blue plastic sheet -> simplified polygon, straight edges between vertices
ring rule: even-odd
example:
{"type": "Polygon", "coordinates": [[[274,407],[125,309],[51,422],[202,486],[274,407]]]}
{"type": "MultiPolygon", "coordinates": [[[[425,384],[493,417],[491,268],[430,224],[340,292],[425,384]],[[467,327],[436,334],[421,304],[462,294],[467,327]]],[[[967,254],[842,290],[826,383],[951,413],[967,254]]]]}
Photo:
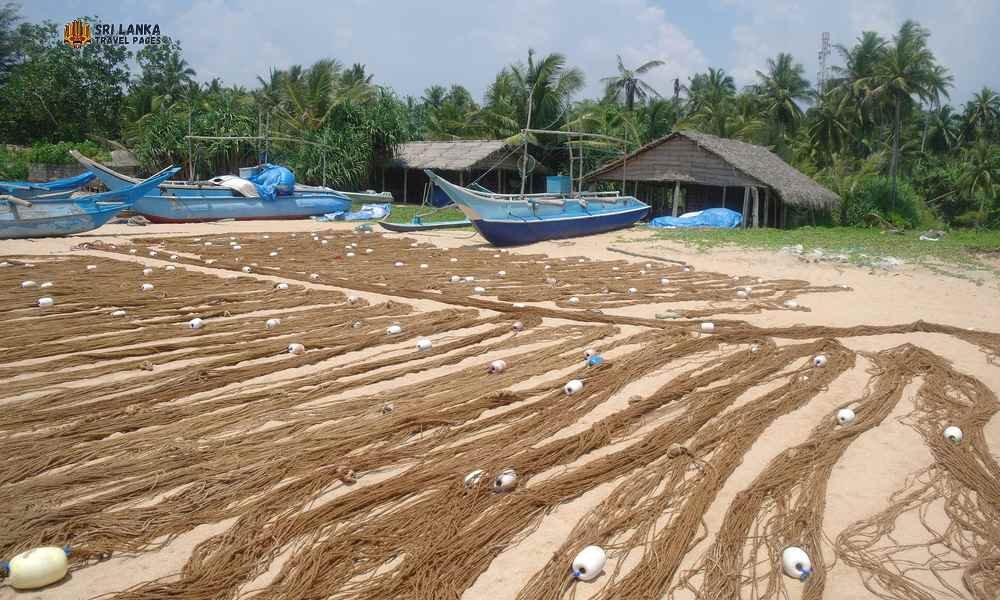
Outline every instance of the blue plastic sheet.
{"type": "Polygon", "coordinates": [[[337,221],[352,221],[375,220],[381,219],[387,216],[391,210],[391,204],[364,204],[359,211],[353,212],[341,211],[334,213],[328,213],[314,219],[322,222],[337,221]]]}
{"type": "Polygon", "coordinates": [[[274,200],[277,195],[289,195],[294,192],[295,184],[294,174],[288,168],[270,164],[265,164],[260,166],[248,180],[254,183],[260,197],[266,200],[274,200]]]}
{"type": "Polygon", "coordinates": [[[735,211],[723,208],[711,208],[699,212],[693,215],[677,217],[666,216],[658,217],[649,222],[649,226],[659,228],[736,228],[742,223],[742,215],[735,211]]]}

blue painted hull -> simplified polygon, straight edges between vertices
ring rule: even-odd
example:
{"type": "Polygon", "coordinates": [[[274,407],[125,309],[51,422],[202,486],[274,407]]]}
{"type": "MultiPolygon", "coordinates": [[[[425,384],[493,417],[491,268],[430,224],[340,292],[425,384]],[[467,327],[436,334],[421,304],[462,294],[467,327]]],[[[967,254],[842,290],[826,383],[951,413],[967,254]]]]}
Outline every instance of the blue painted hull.
{"type": "Polygon", "coordinates": [[[0,239],[14,239],[67,236],[92,230],[103,225],[120,212],[131,207],[136,200],[175,173],[179,168],[173,167],[164,170],[148,179],[118,190],[84,196],[79,198],[31,200],[19,203],[4,201],[0,202],[0,239]]]}
{"type": "MultiPolygon", "coordinates": [[[[289,195],[277,196],[273,200],[244,196],[231,189],[204,182],[177,182],[165,181],[135,201],[133,210],[154,223],[175,223],[198,222],[228,219],[240,220],[302,219],[325,214],[350,210],[352,200],[327,188],[311,188],[304,186],[295,186],[303,190],[289,195]]],[[[81,164],[97,177],[111,190],[119,190],[134,183],[133,179],[124,176],[98,163],[77,157],[81,164]]]]}
{"type": "Polygon", "coordinates": [[[144,196],[135,203],[133,210],[155,223],[173,223],[196,222],[227,219],[242,220],[287,219],[301,219],[335,212],[351,210],[351,200],[336,194],[295,194],[287,196],[279,196],[273,201],[256,198],[214,196],[186,196],[180,197],[144,196]]]}
{"type": "Polygon", "coordinates": [[[389,231],[404,233],[467,227],[473,224],[467,220],[461,221],[446,221],[419,223],[395,223],[379,221],[379,225],[383,228],[389,231]]]}
{"type": "Polygon", "coordinates": [[[517,221],[478,220],[471,221],[481,235],[495,246],[502,247],[524,245],[548,240],[587,236],[628,227],[645,216],[650,208],[646,207],[613,214],[557,220],[517,221]]]}
{"type": "Polygon", "coordinates": [[[96,176],[90,172],[68,178],[43,182],[0,181],[0,193],[12,195],[18,198],[29,200],[42,196],[50,198],[67,198],[73,193],[92,181],[96,176]]]}
{"type": "Polygon", "coordinates": [[[465,214],[483,237],[495,246],[513,246],[529,244],[545,240],[562,239],[596,234],[628,227],[648,214],[649,206],[633,197],[614,194],[582,194],[570,195],[548,194],[519,196],[494,194],[458,186],[447,181],[430,171],[426,172],[435,185],[443,190],[465,214]]]}
{"type": "Polygon", "coordinates": [[[34,218],[25,218],[13,220],[3,219],[4,214],[0,213],[0,239],[17,239],[55,237],[61,237],[86,232],[99,228],[128,206],[127,204],[121,204],[116,206],[96,207],[92,210],[82,210],[78,212],[65,211],[65,214],[34,218]]]}

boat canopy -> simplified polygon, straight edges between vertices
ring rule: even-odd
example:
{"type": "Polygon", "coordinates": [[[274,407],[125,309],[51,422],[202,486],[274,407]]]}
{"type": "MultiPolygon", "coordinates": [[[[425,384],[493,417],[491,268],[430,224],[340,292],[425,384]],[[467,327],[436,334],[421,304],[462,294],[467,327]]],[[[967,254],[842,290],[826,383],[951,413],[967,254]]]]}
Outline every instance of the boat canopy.
{"type": "Polygon", "coordinates": [[[276,196],[289,195],[295,192],[295,177],[291,170],[285,167],[271,164],[265,164],[254,168],[253,174],[247,179],[255,185],[261,198],[268,200],[274,200],[276,196]]]}

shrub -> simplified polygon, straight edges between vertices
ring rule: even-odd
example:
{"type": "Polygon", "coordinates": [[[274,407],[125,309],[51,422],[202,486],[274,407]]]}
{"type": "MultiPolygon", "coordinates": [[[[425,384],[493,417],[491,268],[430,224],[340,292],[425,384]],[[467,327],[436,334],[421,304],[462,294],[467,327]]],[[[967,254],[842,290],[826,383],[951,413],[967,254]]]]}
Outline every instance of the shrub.
{"type": "Polygon", "coordinates": [[[110,154],[93,141],[77,142],[41,143],[34,144],[28,152],[28,162],[42,164],[73,164],[75,161],[69,153],[70,150],[76,150],[85,155],[96,160],[103,161],[110,159],[110,154]]]}
{"type": "Polygon", "coordinates": [[[842,202],[840,224],[848,226],[868,226],[872,212],[898,227],[918,227],[928,218],[928,214],[919,196],[905,179],[897,179],[897,193],[894,205],[891,194],[892,184],[889,178],[875,174],[858,178],[850,187],[842,193],[842,202]]]}
{"type": "Polygon", "coordinates": [[[28,175],[28,168],[27,151],[19,149],[9,149],[5,146],[0,145],[0,179],[9,180],[26,180],[28,175]]]}

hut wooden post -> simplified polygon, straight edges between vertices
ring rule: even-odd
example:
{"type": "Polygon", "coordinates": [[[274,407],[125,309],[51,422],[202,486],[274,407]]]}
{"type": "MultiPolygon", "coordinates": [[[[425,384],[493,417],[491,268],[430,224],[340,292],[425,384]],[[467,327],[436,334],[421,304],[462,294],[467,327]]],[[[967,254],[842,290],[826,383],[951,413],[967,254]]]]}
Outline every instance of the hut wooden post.
{"type": "Polygon", "coordinates": [[[676,181],[674,186],[672,206],[672,216],[676,218],[678,216],[678,212],[680,195],[680,182],[676,181]]]}
{"type": "Polygon", "coordinates": [[[748,186],[744,186],[744,195],[742,209],[742,224],[745,229],[748,225],[748,211],[749,203],[750,189],[748,186]]]}
{"type": "Polygon", "coordinates": [[[726,206],[726,191],[727,187],[723,185],[722,190],[722,206],[720,207],[725,208],[726,206]]]}
{"type": "Polygon", "coordinates": [[[404,204],[407,203],[408,196],[407,189],[407,185],[408,169],[404,168],[403,171],[403,184],[402,197],[403,195],[402,201],[404,204]]]}
{"type": "Polygon", "coordinates": [[[764,227],[768,227],[769,215],[769,192],[770,188],[765,186],[764,191],[764,216],[763,223],[764,227]]]}
{"type": "Polygon", "coordinates": [[[385,169],[384,165],[382,165],[380,171],[381,169],[381,190],[385,192],[385,169]]]}
{"type": "Polygon", "coordinates": [[[755,185],[752,189],[753,203],[753,228],[758,230],[759,226],[759,190],[755,185]]]}

